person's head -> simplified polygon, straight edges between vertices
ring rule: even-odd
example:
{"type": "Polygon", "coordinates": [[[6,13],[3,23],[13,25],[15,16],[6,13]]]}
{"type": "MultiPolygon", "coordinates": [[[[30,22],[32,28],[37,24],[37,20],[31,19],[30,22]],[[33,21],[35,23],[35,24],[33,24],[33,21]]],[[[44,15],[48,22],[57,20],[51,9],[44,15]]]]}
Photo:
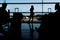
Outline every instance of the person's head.
{"type": "Polygon", "coordinates": [[[3,9],[6,9],[7,5],[7,3],[3,3],[2,6],[3,9]]]}
{"type": "Polygon", "coordinates": [[[33,12],[34,8],[34,6],[32,4],[30,10],[31,11],[33,12]]]}
{"type": "Polygon", "coordinates": [[[31,8],[34,8],[33,4],[32,6],[31,4],[31,8]]]}

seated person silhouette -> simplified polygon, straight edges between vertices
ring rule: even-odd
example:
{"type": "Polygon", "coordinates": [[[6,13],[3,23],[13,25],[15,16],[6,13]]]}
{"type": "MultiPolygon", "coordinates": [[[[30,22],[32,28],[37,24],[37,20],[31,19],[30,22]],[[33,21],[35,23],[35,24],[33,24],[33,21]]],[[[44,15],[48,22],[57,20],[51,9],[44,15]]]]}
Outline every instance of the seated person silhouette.
{"type": "Polygon", "coordinates": [[[21,21],[23,17],[22,13],[14,13],[11,23],[10,32],[8,34],[8,39],[13,40],[20,40],[21,38],[21,21]]]}

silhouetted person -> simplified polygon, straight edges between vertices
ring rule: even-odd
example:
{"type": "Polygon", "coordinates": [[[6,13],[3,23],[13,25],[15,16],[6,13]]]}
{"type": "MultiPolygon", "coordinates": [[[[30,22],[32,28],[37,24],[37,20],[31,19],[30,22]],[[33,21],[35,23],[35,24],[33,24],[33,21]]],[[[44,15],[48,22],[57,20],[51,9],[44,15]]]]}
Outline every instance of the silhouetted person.
{"type": "MultiPolygon", "coordinates": [[[[33,10],[34,12],[34,7],[35,6],[31,5],[30,12],[30,17],[29,21],[30,22],[30,21],[32,17],[32,21],[33,23],[33,17],[34,13],[33,10]]],[[[33,35],[34,29],[33,28],[33,24],[32,22],[31,25],[32,23],[32,27],[28,22],[30,30],[30,34],[31,40],[33,40],[33,35]]]]}
{"type": "Polygon", "coordinates": [[[58,37],[59,33],[60,21],[60,6],[58,2],[56,5],[55,3],[55,7],[56,11],[53,16],[53,25],[52,30],[53,28],[52,33],[53,36],[51,36],[55,38],[56,39],[60,39],[58,37]],[[55,37],[54,35],[55,33],[56,35],[55,37]],[[57,7],[57,8],[56,9],[56,7],[57,7]],[[56,37],[57,37],[58,38],[56,38],[56,37]]]}
{"type": "Polygon", "coordinates": [[[54,16],[59,16],[60,14],[60,7],[59,3],[56,3],[55,5],[56,13],[55,11],[54,16]]]}
{"type": "Polygon", "coordinates": [[[48,30],[50,34],[49,36],[52,36],[48,38],[50,39],[59,39],[57,38],[58,36],[56,35],[59,35],[59,29],[60,23],[59,25],[60,21],[60,6],[58,2],[57,4],[56,2],[55,7],[56,12],[53,14],[48,14],[48,22],[47,27],[48,25],[48,30]],[[53,38],[53,37],[54,37],[55,38],[53,38]]]}
{"type": "Polygon", "coordinates": [[[20,40],[21,38],[21,21],[23,17],[24,16],[20,13],[14,13],[13,18],[11,24],[10,31],[8,35],[8,38],[12,40],[20,40]]]}
{"type": "Polygon", "coordinates": [[[3,2],[2,7],[0,7],[0,32],[4,34],[5,36],[6,34],[2,26],[3,25],[9,22],[9,12],[6,11],[7,4],[5,2],[4,4],[3,2]]]}
{"type": "Polygon", "coordinates": [[[56,3],[55,6],[55,10],[58,10],[59,6],[59,3],[56,3]]]}

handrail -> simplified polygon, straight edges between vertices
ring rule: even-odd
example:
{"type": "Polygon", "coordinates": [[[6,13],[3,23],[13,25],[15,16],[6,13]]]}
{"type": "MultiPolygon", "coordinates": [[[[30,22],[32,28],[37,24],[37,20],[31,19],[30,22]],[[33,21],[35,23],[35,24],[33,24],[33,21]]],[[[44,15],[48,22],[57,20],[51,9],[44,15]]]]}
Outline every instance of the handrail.
{"type": "Polygon", "coordinates": [[[42,23],[40,21],[38,22],[29,22],[21,21],[21,23],[42,23]]]}
{"type": "MultiPolygon", "coordinates": [[[[6,3],[9,4],[53,4],[60,3],[60,2],[42,2],[44,3],[40,2],[28,2],[26,3],[6,3]]],[[[1,2],[0,4],[2,4],[1,2]]]]}
{"type": "MultiPolygon", "coordinates": [[[[55,13],[53,12],[33,12],[36,13],[55,13]]],[[[31,13],[29,12],[16,12],[19,13],[31,13]]],[[[14,12],[9,12],[12,13],[16,13],[14,12]]]]}

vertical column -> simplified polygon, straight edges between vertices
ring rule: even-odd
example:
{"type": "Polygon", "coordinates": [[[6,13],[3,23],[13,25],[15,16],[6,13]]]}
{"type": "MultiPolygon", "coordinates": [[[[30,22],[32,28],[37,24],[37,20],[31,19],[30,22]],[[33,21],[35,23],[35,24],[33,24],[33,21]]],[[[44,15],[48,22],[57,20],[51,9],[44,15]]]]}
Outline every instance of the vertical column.
{"type": "Polygon", "coordinates": [[[43,14],[43,0],[42,1],[42,16],[43,14]]]}
{"type": "Polygon", "coordinates": [[[3,4],[4,3],[6,3],[6,0],[4,0],[3,4]]]}

